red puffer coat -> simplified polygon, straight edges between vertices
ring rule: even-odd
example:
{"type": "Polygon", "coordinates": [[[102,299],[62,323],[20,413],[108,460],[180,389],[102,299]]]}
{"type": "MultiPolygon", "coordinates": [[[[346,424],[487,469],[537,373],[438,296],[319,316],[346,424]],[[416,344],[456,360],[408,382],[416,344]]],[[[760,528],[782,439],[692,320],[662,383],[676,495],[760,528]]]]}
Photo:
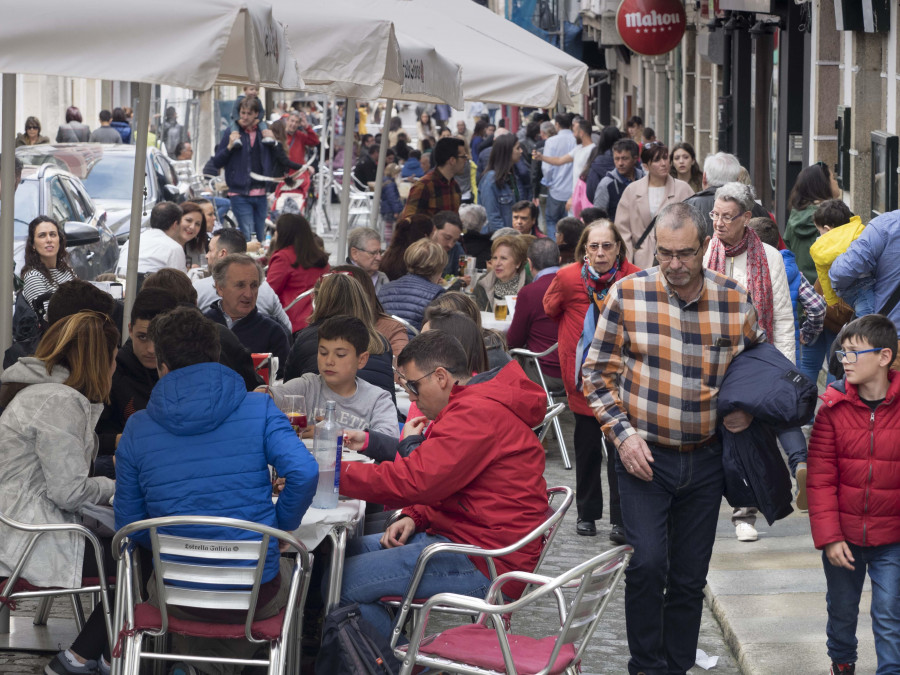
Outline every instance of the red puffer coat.
{"type": "Polygon", "coordinates": [[[809,443],[807,480],[810,522],[815,546],[820,549],[827,544],[844,540],[860,546],[878,546],[900,542],[900,386],[900,374],[890,371],[889,388],[884,402],[873,411],[861,401],[854,385],[840,381],[829,386],[821,397],[825,404],[818,412],[809,443]]]}

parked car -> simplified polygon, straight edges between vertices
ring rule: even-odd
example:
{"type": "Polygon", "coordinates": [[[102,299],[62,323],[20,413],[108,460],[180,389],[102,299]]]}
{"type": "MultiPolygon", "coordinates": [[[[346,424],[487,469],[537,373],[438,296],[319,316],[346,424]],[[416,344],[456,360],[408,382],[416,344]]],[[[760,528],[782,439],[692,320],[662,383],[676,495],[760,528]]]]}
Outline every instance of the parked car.
{"type": "MultiPolygon", "coordinates": [[[[16,155],[26,164],[52,164],[67,170],[81,179],[88,193],[99,208],[106,211],[108,226],[114,233],[120,245],[127,241],[130,233],[130,220],[135,151],[135,145],[120,145],[89,143],[59,143],[17,147],[16,155]]],[[[156,204],[163,201],[183,202],[185,198],[179,187],[179,179],[170,159],[155,148],[148,148],[145,181],[145,198],[142,216],[142,229],[149,227],[149,213],[156,204]]]]}
{"type": "Polygon", "coordinates": [[[14,256],[16,273],[20,274],[24,264],[24,250],[28,232],[28,224],[39,215],[49,216],[62,225],[66,234],[70,265],[78,278],[91,281],[101,274],[115,271],[119,250],[115,236],[106,224],[107,214],[94,203],[80,180],[70,173],[52,165],[38,166],[26,166],[23,171],[22,180],[15,194],[14,235],[14,256]]]}

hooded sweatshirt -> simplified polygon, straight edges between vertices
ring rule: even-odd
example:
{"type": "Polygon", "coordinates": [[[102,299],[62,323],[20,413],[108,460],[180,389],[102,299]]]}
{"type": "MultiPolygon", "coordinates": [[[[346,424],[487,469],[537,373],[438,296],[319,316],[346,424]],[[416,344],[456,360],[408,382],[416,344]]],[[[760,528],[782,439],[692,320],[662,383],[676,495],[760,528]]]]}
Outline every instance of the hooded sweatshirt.
{"type": "Polygon", "coordinates": [[[798,267],[811,284],[815,283],[817,276],[815,264],[810,254],[810,248],[815,242],[819,235],[818,231],[813,221],[813,214],[819,204],[811,204],[804,209],[792,209],[784,233],[783,238],[787,246],[795,255],[798,267]]]}
{"type": "MultiPolygon", "coordinates": [[[[506,547],[525,536],[545,520],[547,508],[546,483],[544,479],[545,453],[532,428],[540,424],[546,412],[546,395],[540,386],[530,381],[517,363],[512,362],[498,370],[493,370],[473,378],[466,386],[454,386],[448,403],[434,420],[423,443],[408,456],[379,464],[350,463],[342,467],[341,492],[346,496],[384,504],[390,508],[405,507],[402,513],[415,521],[417,531],[446,537],[456,543],[471,544],[487,549],[506,547]]],[[[498,575],[513,570],[533,572],[540,553],[540,541],[536,540],[517,551],[496,561],[498,575]]],[[[524,585],[510,583],[504,592],[513,597],[520,595],[524,585]]],[[[472,561],[483,574],[489,574],[485,559],[473,556],[472,561]]]]}

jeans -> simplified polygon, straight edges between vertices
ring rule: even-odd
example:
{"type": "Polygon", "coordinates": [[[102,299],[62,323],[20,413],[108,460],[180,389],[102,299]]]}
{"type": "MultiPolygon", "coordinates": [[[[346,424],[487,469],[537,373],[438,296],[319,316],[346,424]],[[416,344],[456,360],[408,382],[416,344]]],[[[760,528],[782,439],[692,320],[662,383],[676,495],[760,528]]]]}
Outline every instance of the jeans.
{"type": "Polygon", "coordinates": [[[653,479],[647,483],[626,472],[617,455],[616,464],[626,540],[634,547],[634,554],[625,573],[625,596],[626,630],[631,657],[627,666],[631,675],[641,672],[651,675],[684,674],[694,665],[703,604],[703,594],[724,487],[721,443],[715,440],[708,445],[688,453],[651,444],[653,479]]]}
{"type": "Polygon", "coordinates": [[[796,468],[798,463],[807,461],[807,442],[801,427],[794,427],[777,431],[778,440],[781,446],[783,451],[787,457],[792,476],[796,476],[796,468]]]}
{"type": "MultiPolygon", "coordinates": [[[[802,345],[800,359],[798,365],[802,374],[809,378],[812,382],[817,382],[818,377],[831,345],[836,338],[837,334],[827,329],[823,330],[815,341],[807,345],[802,345]]],[[[826,385],[832,383],[835,379],[829,372],[827,378],[826,385]]]]}
{"type": "MultiPolygon", "coordinates": [[[[224,223],[224,219],[231,207],[231,201],[226,198],[216,196],[212,199],[216,208],[218,223],[219,227],[224,223]]],[[[209,223],[207,223],[208,232],[211,228],[209,223]]]]}
{"type": "Polygon", "coordinates": [[[230,199],[233,213],[237,219],[239,228],[244,235],[247,241],[251,241],[251,234],[255,232],[258,241],[263,242],[265,238],[267,203],[267,198],[263,195],[258,196],[232,195],[230,199]]]}
{"type": "Polygon", "coordinates": [[[856,318],[876,313],[874,287],[876,279],[872,276],[866,276],[853,281],[842,293],[841,298],[848,304],[853,306],[856,318]]]}
{"type": "MultiPolygon", "coordinates": [[[[422,532],[412,536],[404,546],[384,550],[380,544],[381,533],[350,540],[347,547],[343,576],[340,606],[358,602],[363,617],[388,639],[392,629],[392,620],[386,608],[377,601],[383,596],[400,596],[405,595],[421,550],[430,544],[451,541],[445,537],[422,532]]],[[[443,591],[484,598],[491,582],[464,554],[444,553],[432,558],[419,585],[416,597],[427,598],[443,591]]]]}
{"type": "Polygon", "coordinates": [[[871,616],[878,665],[876,675],[900,674],[900,603],[897,598],[900,587],[900,543],[870,547],[863,547],[847,542],[854,558],[854,570],[833,566],[823,552],[823,562],[827,585],[827,601],[828,620],[826,628],[828,654],[834,663],[855,663],[857,659],[857,647],[856,628],[862,589],[867,571],[871,580],[872,593],[871,616]]]}
{"type": "Polygon", "coordinates": [[[546,224],[546,236],[552,240],[555,240],[556,224],[558,221],[566,216],[566,204],[565,200],[561,201],[555,199],[548,194],[546,198],[545,216],[546,224]]]}

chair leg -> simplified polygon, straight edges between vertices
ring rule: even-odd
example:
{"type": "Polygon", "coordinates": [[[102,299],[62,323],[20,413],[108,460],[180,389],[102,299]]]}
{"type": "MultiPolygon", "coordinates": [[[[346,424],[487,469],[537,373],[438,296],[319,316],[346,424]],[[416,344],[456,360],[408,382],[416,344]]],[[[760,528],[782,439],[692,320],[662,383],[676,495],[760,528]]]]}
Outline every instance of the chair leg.
{"type": "Polygon", "coordinates": [[[0,607],[0,634],[10,634],[10,607],[6,604],[2,604],[0,607]]]}
{"type": "Polygon", "coordinates": [[[52,606],[53,598],[52,596],[45,596],[39,601],[38,608],[33,621],[33,625],[46,625],[50,612],[52,606]]]}
{"type": "Polygon", "coordinates": [[[566,443],[563,436],[558,416],[552,420],[553,427],[562,457],[565,469],[569,470],[573,469],[568,455],[566,443]]]}
{"type": "MultiPolygon", "coordinates": [[[[286,672],[285,663],[285,654],[279,641],[276,640],[270,643],[268,675],[282,675],[286,672]]],[[[299,668],[291,670],[293,672],[299,672],[299,668]]]]}
{"type": "Polygon", "coordinates": [[[85,623],[85,618],[83,609],[81,604],[80,595],[73,594],[68,597],[70,597],[75,618],[76,624],[80,632],[83,628],[85,623]]]}

